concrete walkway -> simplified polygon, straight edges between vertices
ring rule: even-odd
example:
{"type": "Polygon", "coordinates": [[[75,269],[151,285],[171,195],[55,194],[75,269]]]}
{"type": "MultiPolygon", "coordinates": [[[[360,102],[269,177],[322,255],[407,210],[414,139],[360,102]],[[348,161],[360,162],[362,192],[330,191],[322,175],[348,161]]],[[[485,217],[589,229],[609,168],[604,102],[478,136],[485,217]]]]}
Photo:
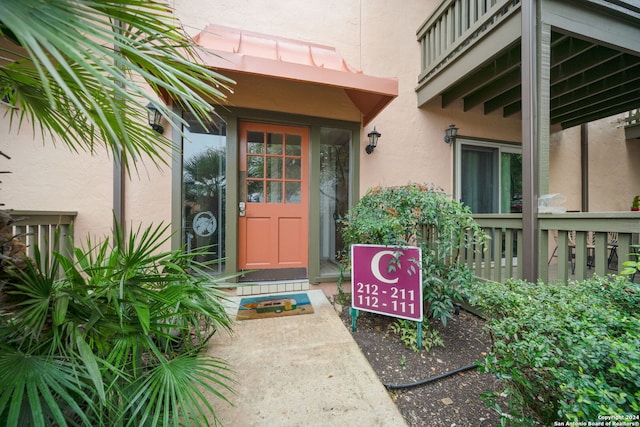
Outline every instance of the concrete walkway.
{"type": "MultiPolygon", "coordinates": [[[[220,400],[212,402],[223,425],[229,427],[262,426],[407,426],[400,413],[350,334],[321,290],[308,290],[307,293],[314,309],[313,314],[267,319],[237,321],[232,336],[224,333],[214,335],[210,349],[211,354],[229,362],[239,383],[235,388],[238,394],[229,396],[235,407],[231,407],[220,400]]],[[[235,316],[240,297],[233,297],[230,312],[235,316]]]]}

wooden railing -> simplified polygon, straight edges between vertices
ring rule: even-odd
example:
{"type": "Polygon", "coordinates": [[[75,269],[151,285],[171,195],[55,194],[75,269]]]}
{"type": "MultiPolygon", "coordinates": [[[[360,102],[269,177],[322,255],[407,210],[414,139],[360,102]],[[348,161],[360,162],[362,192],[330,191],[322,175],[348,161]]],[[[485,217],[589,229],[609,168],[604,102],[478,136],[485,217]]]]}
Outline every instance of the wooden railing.
{"type": "MultiPolygon", "coordinates": [[[[539,214],[538,278],[544,282],[555,281],[582,280],[593,274],[603,276],[610,273],[617,273],[623,269],[622,262],[630,259],[631,252],[636,250],[640,233],[640,212],[606,212],[595,213],[539,214]]],[[[467,251],[462,255],[464,262],[474,270],[476,276],[501,283],[510,278],[522,278],[522,258],[523,254],[522,219],[520,214],[491,215],[482,214],[473,216],[490,237],[486,245],[467,251]]]]}
{"type": "Polygon", "coordinates": [[[13,235],[19,237],[21,241],[27,245],[27,255],[33,259],[36,247],[37,246],[41,254],[45,254],[49,255],[54,251],[70,255],[72,248],[73,229],[72,225],[78,213],[76,212],[35,211],[25,210],[7,210],[15,222],[12,227],[13,231],[13,235]]]}
{"type": "Polygon", "coordinates": [[[501,22],[505,20],[520,8],[520,0],[445,0],[422,25],[417,32],[417,39],[421,46],[421,73],[419,77],[419,84],[422,84],[428,80],[449,62],[473,46],[501,22]]]}
{"type": "Polygon", "coordinates": [[[637,125],[635,124],[640,124],[640,109],[634,109],[628,112],[628,116],[625,118],[624,123],[626,126],[637,125]]]}

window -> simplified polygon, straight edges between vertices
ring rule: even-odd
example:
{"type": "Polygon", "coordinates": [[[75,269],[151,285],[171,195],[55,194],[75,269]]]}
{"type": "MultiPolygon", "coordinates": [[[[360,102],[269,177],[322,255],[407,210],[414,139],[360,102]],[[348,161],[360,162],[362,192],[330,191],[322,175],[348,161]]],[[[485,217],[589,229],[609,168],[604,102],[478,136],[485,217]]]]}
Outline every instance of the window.
{"type": "Polygon", "coordinates": [[[321,275],[338,274],[337,254],[345,249],[338,220],[346,215],[349,208],[350,190],[350,169],[351,131],[341,129],[321,128],[320,163],[320,241],[321,275]]]}
{"type": "Polygon", "coordinates": [[[520,147],[506,144],[463,141],[458,139],[456,158],[456,193],[458,200],[469,206],[474,213],[522,213],[522,156],[520,147]]]}
{"type": "MultiPolygon", "coordinates": [[[[182,203],[183,243],[188,251],[204,248],[212,254],[206,259],[201,259],[197,261],[210,261],[224,258],[225,252],[224,232],[225,228],[226,152],[226,128],[223,122],[211,124],[209,131],[201,127],[197,121],[187,119],[189,127],[184,129],[182,165],[182,203]]],[[[211,266],[214,272],[222,272],[223,268],[222,262],[211,266]]]]}
{"type": "Polygon", "coordinates": [[[300,204],[301,199],[302,171],[302,135],[265,132],[249,131],[247,135],[247,202],[256,202],[300,204]]]}

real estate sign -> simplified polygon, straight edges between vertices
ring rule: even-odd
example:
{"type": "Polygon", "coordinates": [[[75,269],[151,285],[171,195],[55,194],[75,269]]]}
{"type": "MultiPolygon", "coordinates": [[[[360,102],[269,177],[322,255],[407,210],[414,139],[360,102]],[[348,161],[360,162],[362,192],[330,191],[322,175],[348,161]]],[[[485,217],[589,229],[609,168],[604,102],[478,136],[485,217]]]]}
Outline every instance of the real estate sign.
{"type": "Polygon", "coordinates": [[[421,267],[421,249],[416,247],[393,247],[378,245],[353,245],[351,249],[352,273],[352,307],[357,310],[362,310],[420,322],[423,320],[423,302],[421,267]]]}

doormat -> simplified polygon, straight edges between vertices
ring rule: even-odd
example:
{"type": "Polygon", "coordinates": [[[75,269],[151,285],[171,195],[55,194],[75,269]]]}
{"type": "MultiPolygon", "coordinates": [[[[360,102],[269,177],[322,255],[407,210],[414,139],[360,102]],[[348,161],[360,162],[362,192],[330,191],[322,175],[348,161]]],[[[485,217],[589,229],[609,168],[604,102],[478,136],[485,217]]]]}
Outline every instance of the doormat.
{"type": "Polygon", "coordinates": [[[314,310],[307,294],[302,292],[301,294],[283,294],[242,298],[238,309],[237,320],[247,320],[299,315],[302,314],[312,314],[314,310]]]}

